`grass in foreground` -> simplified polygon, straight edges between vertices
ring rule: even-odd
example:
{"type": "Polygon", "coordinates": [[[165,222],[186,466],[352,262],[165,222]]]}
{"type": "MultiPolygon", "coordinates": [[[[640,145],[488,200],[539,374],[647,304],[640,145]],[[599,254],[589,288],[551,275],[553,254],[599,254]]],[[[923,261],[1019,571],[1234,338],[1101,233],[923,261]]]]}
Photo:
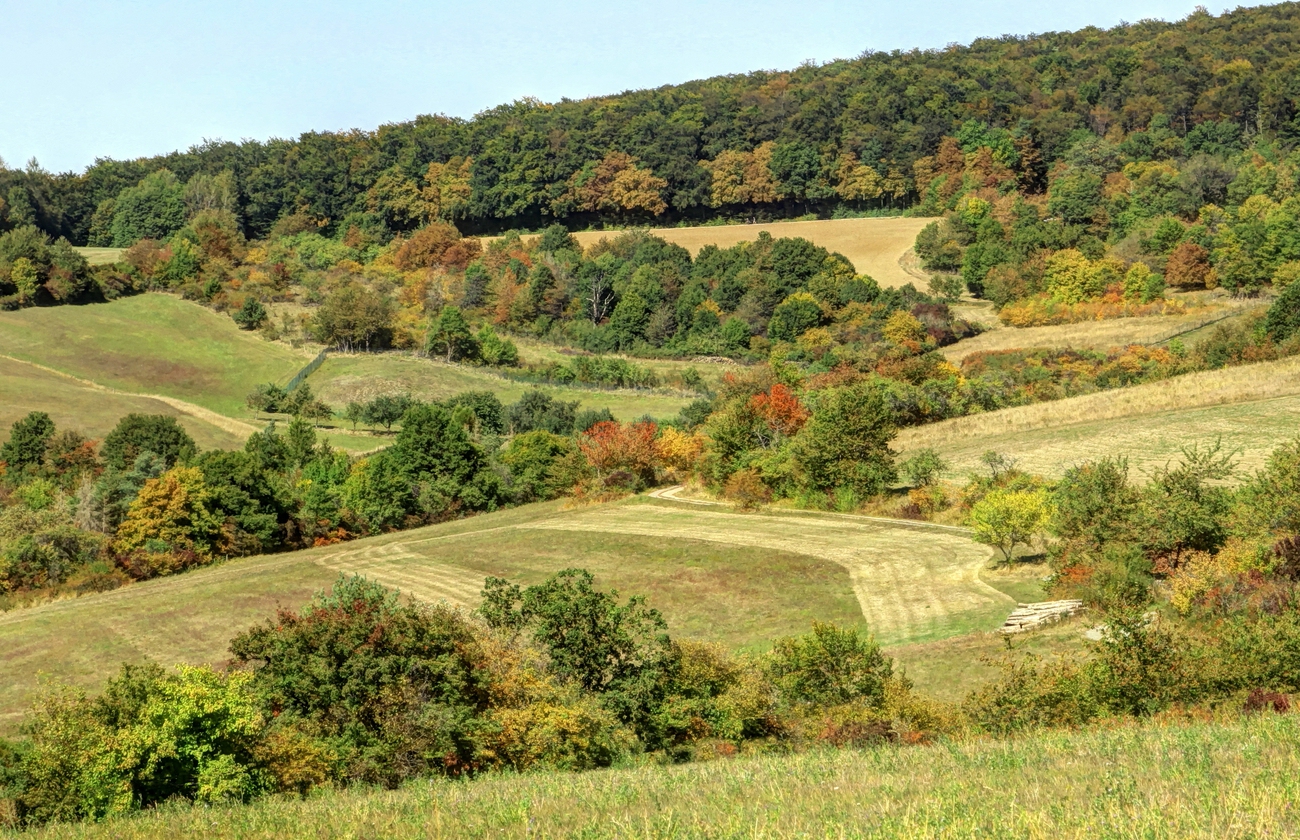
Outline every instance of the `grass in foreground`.
{"type": "Polygon", "coordinates": [[[922,747],[893,747],[742,758],[668,767],[642,767],[593,772],[490,776],[468,782],[439,780],[414,783],[400,790],[322,793],[305,800],[274,799],[243,807],[197,808],[178,806],[98,825],[57,826],[23,835],[35,838],[152,838],[156,837],[255,838],[605,838],[1052,838],[1284,838],[1300,833],[1300,715],[1269,715],[1223,723],[1130,726],[1087,732],[1046,732],[1000,742],[975,740],[922,747]]]}

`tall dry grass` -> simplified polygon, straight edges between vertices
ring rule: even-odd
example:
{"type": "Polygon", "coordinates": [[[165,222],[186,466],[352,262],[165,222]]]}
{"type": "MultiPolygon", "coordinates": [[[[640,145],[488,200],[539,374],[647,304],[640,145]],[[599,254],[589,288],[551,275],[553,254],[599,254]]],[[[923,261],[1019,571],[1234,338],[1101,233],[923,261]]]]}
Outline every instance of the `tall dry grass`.
{"type": "Polygon", "coordinates": [[[156,812],[96,825],[54,827],[24,835],[30,838],[115,838],[122,840],[165,837],[242,838],[544,838],[1046,838],[1053,840],[1109,838],[1282,838],[1300,835],[1300,715],[1268,715],[1225,723],[1130,726],[1082,732],[1046,732],[1006,741],[964,741],[930,746],[763,756],[668,767],[647,766],[596,772],[489,776],[473,781],[425,781],[397,791],[322,793],[304,801],[284,799],[224,808],[164,807],[156,812]]]}

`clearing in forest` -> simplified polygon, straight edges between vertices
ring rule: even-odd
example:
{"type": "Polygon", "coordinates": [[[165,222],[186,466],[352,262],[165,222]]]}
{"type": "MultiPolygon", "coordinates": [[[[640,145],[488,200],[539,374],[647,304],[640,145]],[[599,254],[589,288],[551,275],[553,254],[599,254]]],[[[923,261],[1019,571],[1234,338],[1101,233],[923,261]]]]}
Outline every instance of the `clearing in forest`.
{"type": "MultiPolygon", "coordinates": [[[[650,234],[686,248],[694,255],[703,247],[711,244],[724,248],[755,239],[765,230],[774,238],[801,237],[848,258],[859,273],[870,275],[883,287],[899,287],[911,283],[924,290],[927,278],[908,272],[900,262],[913,247],[917,235],[933,218],[883,217],[853,219],[767,222],[761,223],[649,229],[650,234]]],[[[585,248],[604,238],[612,239],[623,231],[580,231],[573,234],[585,248]]]]}
{"type": "Polygon", "coordinates": [[[812,619],[868,628],[886,643],[916,642],[998,627],[1015,600],[980,580],[978,573],[990,552],[951,530],[823,516],[774,513],[747,515],[637,497],[622,503],[565,510],[560,503],[545,503],[375,538],[291,553],[253,557],[101,593],[0,614],[0,670],[8,677],[0,686],[0,733],[12,731],[39,690],[38,674],[94,689],[126,662],[225,662],[229,638],[252,624],[269,618],[277,605],[296,608],[342,573],[358,573],[419,598],[473,607],[487,575],[533,584],[564,568],[589,568],[600,586],[645,596],[664,613],[675,636],[720,642],[732,648],[764,648],[778,637],[807,631],[812,619]]]}

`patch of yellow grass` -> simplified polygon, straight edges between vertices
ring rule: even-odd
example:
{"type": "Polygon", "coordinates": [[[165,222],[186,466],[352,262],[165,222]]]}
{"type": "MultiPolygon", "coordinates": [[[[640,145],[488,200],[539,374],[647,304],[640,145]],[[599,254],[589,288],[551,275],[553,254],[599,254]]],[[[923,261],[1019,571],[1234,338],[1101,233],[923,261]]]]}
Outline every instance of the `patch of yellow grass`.
{"type": "Polygon", "coordinates": [[[1213,306],[1193,309],[1181,315],[1134,317],[1046,326],[1019,328],[998,325],[992,308],[958,307],[957,314],[993,328],[977,336],[963,340],[939,350],[949,361],[957,362],[976,352],[998,351],[1022,348],[1091,349],[1103,350],[1135,344],[1157,344],[1236,314],[1242,307],[1213,306]]]}
{"type": "MultiPolygon", "coordinates": [[[[802,237],[833,252],[839,252],[851,261],[858,272],[872,276],[883,287],[897,287],[912,283],[925,290],[925,278],[908,272],[899,262],[913,247],[917,234],[933,219],[889,217],[880,218],[775,222],[752,224],[705,226],[682,228],[658,228],[649,230],[655,235],[685,248],[695,255],[703,246],[711,244],[725,248],[743,242],[756,240],[760,232],[767,231],[773,238],[802,237]]],[[[585,248],[603,238],[615,238],[621,231],[586,231],[573,234],[585,248]]]]}
{"type": "Polygon", "coordinates": [[[1184,375],[1167,380],[1061,400],[968,416],[903,430],[895,441],[896,448],[905,452],[931,446],[949,459],[955,473],[976,466],[980,452],[992,449],[1021,458],[1021,468],[1055,476],[1075,463],[1109,454],[1128,456],[1137,466],[1152,467],[1178,456],[1180,447],[1222,438],[1227,448],[1241,448],[1245,467],[1261,465],[1268,452],[1300,431],[1300,358],[1292,358],[1184,375]]]}

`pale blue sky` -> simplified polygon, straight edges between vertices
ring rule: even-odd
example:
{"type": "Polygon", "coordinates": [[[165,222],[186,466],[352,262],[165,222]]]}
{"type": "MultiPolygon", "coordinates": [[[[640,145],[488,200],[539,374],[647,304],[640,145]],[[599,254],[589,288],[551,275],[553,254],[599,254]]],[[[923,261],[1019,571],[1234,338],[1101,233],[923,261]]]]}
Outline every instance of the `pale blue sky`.
{"type": "Polygon", "coordinates": [[[1022,34],[1153,18],[1177,20],[1192,12],[1197,0],[1008,0],[1004,2],[780,0],[552,2],[485,0],[475,3],[318,0],[222,0],[218,2],[123,0],[0,0],[0,33],[5,81],[0,87],[0,156],[13,168],[34,156],[50,171],[81,170],[99,156],[127,158],[168,152],[207,139],[290,137],[311,129],[369,128],[431,112],[464,117],[517,97],[578,98],[719,75],[855,56],[864,51],[936,47],[1002,33],[1022,34]]]}

